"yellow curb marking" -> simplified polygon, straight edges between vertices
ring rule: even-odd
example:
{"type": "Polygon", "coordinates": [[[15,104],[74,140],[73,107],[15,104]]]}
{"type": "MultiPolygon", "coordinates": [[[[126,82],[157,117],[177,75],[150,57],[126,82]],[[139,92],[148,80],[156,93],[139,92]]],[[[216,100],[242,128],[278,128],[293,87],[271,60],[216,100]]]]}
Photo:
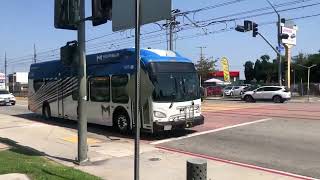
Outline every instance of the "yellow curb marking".
{"type": "MultiPolygon", "coordinates": [[[[73,137],[68,137],[62,138],[62,140],[67,141],[73,143],[77,143],[78,141],[78,137],[76,136],[71,136],[73,137]]],[[[87,138],[87,143],[90,145],[94,144],[101,143],[101,141],[97,139],[91,138],[87,138]]]]}

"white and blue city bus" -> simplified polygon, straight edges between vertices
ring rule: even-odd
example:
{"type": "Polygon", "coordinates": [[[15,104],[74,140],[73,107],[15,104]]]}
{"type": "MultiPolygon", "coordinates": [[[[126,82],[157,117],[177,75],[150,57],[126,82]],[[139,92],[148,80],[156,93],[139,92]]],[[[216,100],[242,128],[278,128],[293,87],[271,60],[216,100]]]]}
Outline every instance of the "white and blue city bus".
{"type": "MultiPolygon", "coordinates": [[[[141,49],[141,124],[142,130],[152,133],[160,131],[188,128],[203,124],[204,118],[201,113],[200,85],[197,73],[194,64],[188,59],[175,52],[171,51],[152,49],[141,49]]],[[[100,53],[87,56],[87,82],[88,87],[87,102],[87,118],[89,123],[99,124],[109,126],[113,126],[122,132],[130,131],[134,126],[134,118],[135,57],[134,48],[130,48],[111,52],[100,53]]],[[[33,64],[30,66],[29,79],[28,107],[31,111],[42,115],[46,118],[56,117],[73,120],[77,120],[77,108],[78,92],[77,69],[72,66],[65,66],[59,60],[33,64]]]]}

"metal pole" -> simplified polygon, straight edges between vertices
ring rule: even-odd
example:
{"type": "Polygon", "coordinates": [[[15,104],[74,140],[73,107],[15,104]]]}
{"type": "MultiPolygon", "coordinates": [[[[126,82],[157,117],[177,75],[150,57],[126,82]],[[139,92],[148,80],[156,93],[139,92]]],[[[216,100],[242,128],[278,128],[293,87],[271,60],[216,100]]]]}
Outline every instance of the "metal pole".
{"type": "Polygon", "coordinates": [[[84,163],[88,162],[87,151],[88,151],[87,142],[87,116],[86,107],[87,93],[86,72],[86,62],[85,41],[85,20],[84,22],[85,16],[85,0],[80,0],[80,21],[78,29],[78,33],[79,53],[79,67],[78,71],[79,75],[79,87],[78,108],[79,119],[78,122],[78,157],[77,162],[78,160],[79,165],[83,165],[84,163]]]}
{"type": "MultiPolygon", "coordinates": [[[[136,92],[135,99],[135,149],[134,168],[134,180],[139,180],[139,168],[140,164],[139,155],[140,151],[139,147],[140,143],[140,0],[136,0],[136,13],[135,34],[135,44],[136,64],[136,79],[135,94],[136,92]]],[[[173,39],[170,39],[170,43],[171,41],[173,39]]]]}
{"type": "Polygon", "coordinates": [[[307,89],[308,97],[308,102],[310,102],[310,69],[312,68],[308,67],[308,84],[307,87],[308,85],[307,89]]]}
{"type": "Polygon", "coordinates": [[[36,56],[37,58],[36,51],[36,47],[34,43],[34,56],[33,59],[35,64],[36,62],[36,56]]]}
{"type": "Polygon", "coordinates": [[[7,91],[7,60],[6,51],[5,54],[5,88],[7,91]]]}
{"type": "MultiPolygon", "coordinates": [[[[282,63],[281,65],[282,61],[282,58],[281,53],[279,54],[277,54],[279,61],[278,71],[279,81],[279,85],[282,86],[282,70],[281,72],[282,68],[281,69],[282,63]]],[[[281,52],[280,48],[281,44],[281,36],[280,38],[281,31],[281,27],[280,22],[281,24],[281,18],[279,14],[278,15],[278,24],[277,22],[278,30],[278,47],[280,52],[281,52]]]]}
{"type": "Polygon", "coordinates": [[[261,38],[262,37],[265,42],[267,42],[268,45],[278,54],[280,54],[280,52],[276,50],[276,48],[272,46],[272,45],[262,34],[258,32],[258,36],[259,34],[261,38]]]}
{"type": "Polygon", "coordinates": [[[303,81],[301,77],[301,96],[304,96],[303,87],[303,81]]]}
{"type": "Polygon", "coordinates": [[[295,68],[293,69],[294,75],[294,90],[296,87],[296,79],[295,68]]]}
{"type": "Polygon", "coordinates": [[[172,52],[173,48],[173,30],[175,21],[175,17],[173,15],[170,20],[169,29],[169,50],[171,50],[172,52]]]}
{"type": "MultiPolygon", "coordinates": [[[[281,42],[281,17],[279,13],[273,5],[269,0],[266,1],[269,3],[269,4],[273,9],[277,15],[278,19],[277,26],[278,34],[277,32],[278,46],[279,50],[280,50],[281,42]]],[[[282,58],[280,53],[278,54],[277,52],[277,54],[279,61],[278,71],[279,85],[282,86],[282,70],[281,66],[282,58]]]]}

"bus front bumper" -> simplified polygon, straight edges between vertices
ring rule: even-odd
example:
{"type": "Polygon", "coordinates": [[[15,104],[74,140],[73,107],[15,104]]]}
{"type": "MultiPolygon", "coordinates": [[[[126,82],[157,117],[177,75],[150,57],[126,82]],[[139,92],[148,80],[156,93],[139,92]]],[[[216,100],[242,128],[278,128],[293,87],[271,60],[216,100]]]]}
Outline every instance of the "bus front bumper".
{"type": "Polygon", "coordinates": [[[176,121],[164,122],[154,122],[153,124],[153,128],[155,132],[164,131],[180,129],[191,128],[200,125],[204,124],[204,116],[200,115],[201,116],[195,117],[192,119],[176,121]]]}

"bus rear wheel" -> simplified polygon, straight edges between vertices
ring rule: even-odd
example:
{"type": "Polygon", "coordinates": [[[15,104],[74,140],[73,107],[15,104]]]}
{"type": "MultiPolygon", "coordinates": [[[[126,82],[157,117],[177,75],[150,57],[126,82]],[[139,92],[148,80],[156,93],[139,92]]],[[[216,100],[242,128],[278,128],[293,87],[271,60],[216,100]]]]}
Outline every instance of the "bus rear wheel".
{"type": "Polygon", "coordinates": [[[123,134],[127,134],[129,132],[130,128],[130,124],[129,121],[130,123],[129,116],[126,114],[128,113],[120,112],[122,113],[117,113],[114,118],[114,126],[119,132],[123,134]]]}

